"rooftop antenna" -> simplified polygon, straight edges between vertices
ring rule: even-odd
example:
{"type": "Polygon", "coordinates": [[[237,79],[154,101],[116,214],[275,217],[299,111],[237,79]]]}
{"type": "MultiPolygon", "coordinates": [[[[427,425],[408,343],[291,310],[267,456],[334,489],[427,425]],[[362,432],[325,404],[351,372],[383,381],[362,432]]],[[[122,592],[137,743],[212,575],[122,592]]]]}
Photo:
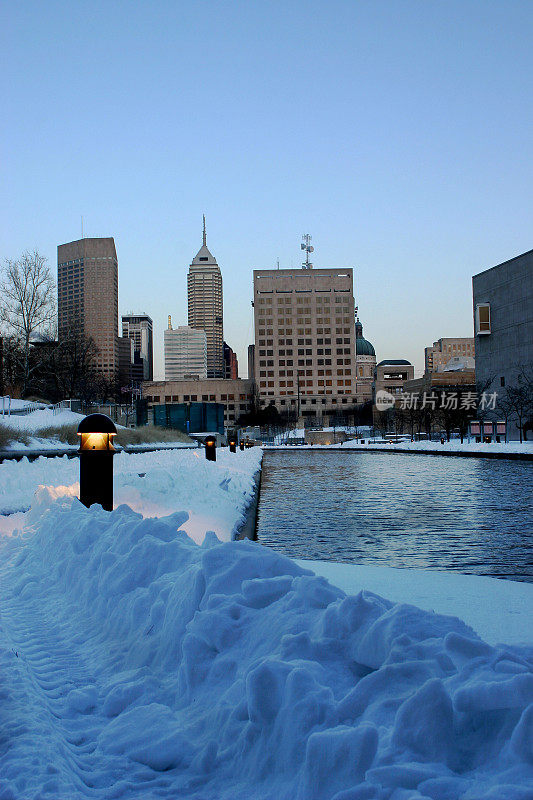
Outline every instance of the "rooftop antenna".
{"type": "Polygon", "coordinates": [[[206,246],[206,228],[205,213],[203,216],[203,246],[206,246]]]}
{"type": "Polygon", "coordinates": [[[309,255],[314,251],[314,247],[310,243],[312,238],[310,234],[306,234],[302,236],[301,250],[306,252],[306,260],[302,264],[302,269],[312,269],[313,265],[309,259],[309,255]]]}
{"type": "Polygon", "coordinates": [[[277,268],[279,271],[280,267],[280,261],[278,257],[277,262],[277,268]]]}

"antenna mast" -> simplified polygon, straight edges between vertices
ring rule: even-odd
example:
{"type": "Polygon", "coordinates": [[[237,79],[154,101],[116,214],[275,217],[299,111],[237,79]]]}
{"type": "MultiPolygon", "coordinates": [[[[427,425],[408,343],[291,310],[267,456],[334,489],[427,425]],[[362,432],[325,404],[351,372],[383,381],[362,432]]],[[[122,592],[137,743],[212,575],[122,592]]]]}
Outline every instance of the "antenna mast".
{"type": "Polygon", "coordinates": [[[310,244],[312,239],[311,234],[306,234],[302,236],[301,250],[306,252],[306,260],[302,264],[302,269],[312,269],[313,265],[309,259],[309,255],[314,251],[314,247],[310,244]]]}

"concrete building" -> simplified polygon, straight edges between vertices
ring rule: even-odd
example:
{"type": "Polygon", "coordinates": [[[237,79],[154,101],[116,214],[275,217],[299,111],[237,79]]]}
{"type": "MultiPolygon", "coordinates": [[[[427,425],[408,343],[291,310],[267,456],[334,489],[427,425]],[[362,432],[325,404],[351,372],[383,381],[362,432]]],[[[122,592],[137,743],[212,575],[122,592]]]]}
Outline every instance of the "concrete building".
{"type": "Polygon", "coordinates": [[[198,330],[204,330],[207,338],[207,377],[212,378],[224,378],[223,335],[223,295],[221,271],[215,259],[206,246],[206,229],[204,216],[203,235],[203,243],[201,248],[190,265],[187,281],[188,293],[188,327],[198,330]]]}
{"type": "Polygon", "coordinates": [[[99,351],[96,360],[97,369],[108,379],[116,380],[119,364],[118,339],[118,263],[114,239],[110,238],[87,238],[64,244],[58,246],[58,335],[60,339],[68,332],[74,332],[93,339],[99,351]]]}
{"type": "Polygon", "coordinates": [[[475,358],[475,343],[473,338],[464,337],[466,338],[442,338],[432,344],[434,346],[425,348],[425,373],[429,373],[437,370],[443,367],[453,358],[475,358]]]}
{"type": "Polygon", "coordinates": [[[153,380],[153,320],[146,314],[129,314],[127,315],[122,315],[122,336],[132,339],[134,344],[134,365],[142,365],[142,375],[141,380],[153,380]]]}
{"type": "MultiPolygon", "coordinates": [[[[512,259],[473,276],[473,302],[476,357],[476,380],[478,387],[505,397],[505,389],[517,385],[521,371],[531,374],[533,370],[533,249],[512,259]]],[[[518,438],[518,430],[514,424],[510,432],[511,438],[518,438]]]]}
{"type": "Polygon", "coordinates": [[[275,404],[279,411],[290,417],[303,416],[318,416],[338,412],[363,400],[358,394],[354,378],[355,360],[355,328],[353,282],[353,269],[300,269],[254,270],[255,366],[255,378],[260,406],[275,404]]]}
{"type": "Polygon", "coordinates": [[[373,392],[374,401],[378,391],[385,391],[393,395],[398,395],[403,393],[406,382],[414,380],[414,366],[408,361],[400,359],[386,359],[378,363],[374,371],[373,392]]]}
{"type": "Polygon", "coordinates": [[[224,375],[225,379],[234,379],[238,378],[238,360],[236,354],[228,344],[224,341],[223,345],[224,363],[225,374],[224,375]]]}
{"type": "Polygon", "coordinates": [[[253,381],[244,379],[227,380],[221,379],[208,379],[204,380],[180,380],[148,382],[143,383],[143,395],[148,402],[149,406],[156,404],[201,402],[212,402],[221,403],[225,406],[224,419],[226,428],[234,427],[240,416],[252,410],[253,396],[253,381]]]}
{"type": "Polygon", "coordinates": [[[374,347],[368,340],[363,337],[363,327],[358,318],[355,323],[356,349],[356,365],[355,369],[356,391],[356,395],[359,403],[364,403],[372,400],[372,386],[374,378],[374,372],[376,365],[376,357],[374,347]]]}
{"type": "Polygon", "coordinates": [[[165,380],[202,379],[207,379],[207,337],[204,330],[197,330],[187,326],[179,326],[173,330],[169,315],[168,329],[164,331],[164,352],[165,380]]]}

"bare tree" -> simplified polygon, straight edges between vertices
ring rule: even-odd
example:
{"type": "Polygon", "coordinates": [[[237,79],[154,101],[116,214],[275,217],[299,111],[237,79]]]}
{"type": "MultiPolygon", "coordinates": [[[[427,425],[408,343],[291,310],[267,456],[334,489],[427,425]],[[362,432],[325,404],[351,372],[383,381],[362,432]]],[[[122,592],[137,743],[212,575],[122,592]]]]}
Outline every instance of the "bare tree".
{"type": "Polygon", "coordinates": [[[54,291],[54,282],[46,259],[35,250],[24,252],[18,260],[5,260],[3,269],[0,287],[1,294],[0,321],[7,332],[20,341],[22,349],[22,365],[21,374],[22,390],[23,396],[28,388],[30,373],[30,342],[33,334],[44,329],[53,322],[56,309],[54,291]]]}
{"type": "Polygon", "coordinates": [[[523,367],[517,378],[516,384],[507,388],[504,399],[511,413],[516,419],[519,432],[520,442],[522,443],[524,435],[527,439],[527,430],[529,427],[530,418],[533,414],[533,377],[523,367]]]}

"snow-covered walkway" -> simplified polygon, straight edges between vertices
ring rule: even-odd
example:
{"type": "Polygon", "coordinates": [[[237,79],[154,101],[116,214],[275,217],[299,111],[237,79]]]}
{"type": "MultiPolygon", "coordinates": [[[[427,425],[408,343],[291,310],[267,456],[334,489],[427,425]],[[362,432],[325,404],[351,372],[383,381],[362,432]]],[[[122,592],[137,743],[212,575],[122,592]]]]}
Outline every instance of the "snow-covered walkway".
{"type": "Polygon", "coordinates": [[[200,800],[416,800],[459,800],[528,800],[533,782],[533,647],[488,646],[462,621],[382,599],[369,591],[350,596],[276,552],[250,541],[221,543],[209,534],[200,547],[178,530],[185,516],[177,512],[164,519],[144,519],[124,505],[110,514],[66,496],[55,500],[43,490],[40,505],[28,513],[26,532],[3,539],[0,549],[2,715],[0,725],[0,796],[3,800],[97,798],[196,798],[200,800]]]}

